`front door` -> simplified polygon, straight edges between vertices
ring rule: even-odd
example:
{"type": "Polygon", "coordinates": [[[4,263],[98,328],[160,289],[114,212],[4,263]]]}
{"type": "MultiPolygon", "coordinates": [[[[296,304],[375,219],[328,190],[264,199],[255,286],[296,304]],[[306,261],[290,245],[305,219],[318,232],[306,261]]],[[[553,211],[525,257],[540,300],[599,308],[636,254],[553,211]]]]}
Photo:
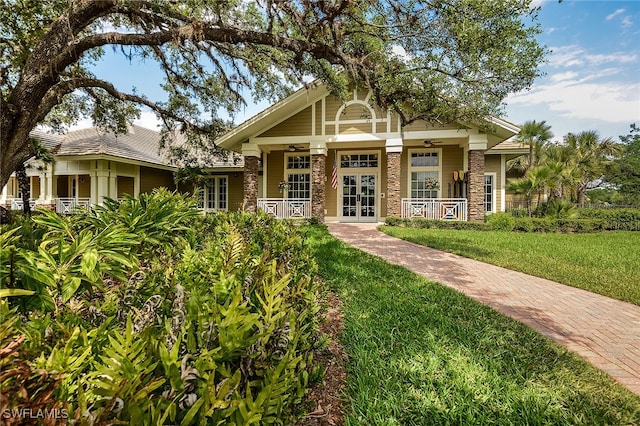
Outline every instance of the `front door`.
{"type": "Polygon", "coordinates": [[[377,221],[376,212],[376,174],[370,173],[362,173],[358,174],[346,174],[342,176],[342,192],[341,219],[344,221],[359,222],[373,222],[377,221]]]}

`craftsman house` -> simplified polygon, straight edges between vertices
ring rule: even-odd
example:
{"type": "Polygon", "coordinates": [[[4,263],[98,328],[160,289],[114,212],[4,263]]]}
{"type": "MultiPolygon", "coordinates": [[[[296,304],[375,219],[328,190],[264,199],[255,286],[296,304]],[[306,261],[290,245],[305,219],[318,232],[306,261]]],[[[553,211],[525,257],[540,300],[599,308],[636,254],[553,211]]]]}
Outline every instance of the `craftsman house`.
{"type": "Polygon", "coordinates": [[[355,89],[347,102],[338,101],[322,84],[316,83],[307,88],[303,88],[236,127],[216,141],[220,147],[240,153],[244,156],[243,206],[247,210],[261,209],[279,217],[317,217],[320,221],[375,222],[388,216],[419,217],[435,219],[481,221],[486,213],[504,210],[507,197],[505,191],[505,162],[512,157],[526,152],[526,148],[506,141],[520,131],[518,126],[496,117],[486,119],[491,132],[485,133],[474,127],[457,123],[439,127],[418,121],[403,127],[397,115],[370,105],[370,91],[355,89]]]}
{"type": "MultiPolygon", "coordinates": [[[[76,207],[85,207],[101,203],[104,198],[120,199],[126,194],[134,196],[162,187],[189,192],[193,188],[177,187],[173,177],[179,167],[159,152],[160,133],[138,126],[130,126],[126,134],[117,135],[94,128],[90,128],[72,131],[64,135],[56,135],[37,130],[32,131],[32,137],[37,138],[54,154],[55,161],[51,164],[43,164],[35,160],[28,161],[27,171],[30,181],[30,200],[32,207],[48,207],[60,213],[68,213],[76,207]]],[[[242,204],[242,161],[240,156],[229,156],[228,159],[218,161],[207,169],[209,182],[203,193],[201,209],[207,211],[238,209],[242,204]]],[[[0,205],[16,210],[22,209],[22,198],[16,177],[12,176],[0,195],[0,205]]]]}

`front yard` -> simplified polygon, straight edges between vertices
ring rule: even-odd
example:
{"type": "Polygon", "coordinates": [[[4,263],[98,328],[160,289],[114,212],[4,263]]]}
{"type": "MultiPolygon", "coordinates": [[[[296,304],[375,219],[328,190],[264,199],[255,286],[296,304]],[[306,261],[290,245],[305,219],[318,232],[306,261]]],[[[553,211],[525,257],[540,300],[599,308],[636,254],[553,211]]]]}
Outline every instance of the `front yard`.
{"type": "Polygon", "coordinates": [[[389,235],[409,241],[551,280],[621,300],[640,305],[640,232],[618,231],[590,234],[532,233],[428,229],[422,229],[382,226],[381,230],[389,235]]]}
{"type": "Polygon", "coordinates": [[[324,227],[307,227],[307,239],[318,260],[320,273],[342,300],[345,326],[342,340],[348,354],[347,395],[350,405],[345,414],[346,425],[364,424],[387,425],[448,424],[634,424],[640,423],[640,399],[616,383],[604,373],[525,326],[450,289],[350,247],[330,236],[324,227]]]}

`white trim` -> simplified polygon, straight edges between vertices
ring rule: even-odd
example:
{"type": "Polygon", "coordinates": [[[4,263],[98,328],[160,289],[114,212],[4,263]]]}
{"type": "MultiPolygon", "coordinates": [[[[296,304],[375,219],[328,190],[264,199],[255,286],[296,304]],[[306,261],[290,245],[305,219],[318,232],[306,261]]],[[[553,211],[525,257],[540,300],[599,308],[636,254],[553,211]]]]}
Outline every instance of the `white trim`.
{"type": "MultiPolygon", "coordinates": [[[[283,176],[282,180],[289,183],[289,176],[297,174],[308,174],[309,178],[309,195],[308,199],[312,198],[313,189],[312,174],[312,156],[310,152],[285,152],[284,155],[283,176]],[[309,156],[309,168],[304,168],[292,169],[288,168],[288,158],[297,156],[309,156]]],[[[282,198],[288,198],[289,195],[288,192],[283,192],[282,198]]]]}
{"type": "Polygon", "coordinates": [[[492,206],[490,212],[484,211],[485,215],[486,214],[496,213],[497,184],[497,172],[485,172],[483,175],[483,211],[485,203],[484,186],[485,188],[484,176],[492,176],[492,206]]]}
{"type": "Polygon", "coordinates": [[[443,179],[442,172],[442,165],[443,159],[442,152],[442,148],[413,148],[407,150],[407,197],[412,199],[412,193],[411,176],[412,172],[429,172],[438,171],[438,180],[440,183],[440,187],[437,191],[437,198],[440,198],[442,193],[442,183],[443,179]],[[411,166],[411,157],[412,153],[424,153],[426,152],[434,152],[438,153],[438,166],[411,166]]]}
{"type": "Polygon", "coordinates": [[[316,135],[316,102],[313,102],[311,106],[311,135],[314,136],[316,135]]]}
{"type": "Polygon", "coordinates": [[[501,168],[500,172],[501,176],[500,183],[500,192],[501,196],[500,211],[503,212],[506,210],[506,162],[505,155],[501,153],[500,157],[501,161],[501,168]]]}
{"type": "Polygon", "coordinates": [[[321,135],[324,136],[326,135],[326,97],[327,96],[323,97],[321,101],[322,103],[321,119],[322,123],[321,135]]]}
{"type": "MultiPolygon", "coordinates": [[[[268,161],[267,161],[269,154],[265,153],[262,157],[263,179],[263,192],[262,190],[264,199],[265,198],[267,197],[268,181],[268,164],[267,166],[268,161]]],[[[243,177],[243,188],[244,186],[244,175],[243,177]]],[[[244,188],[243,191],[244,193],[244,188]]]]}
{"type": "Polygon", "coordinates": [[[209,208],[209,187],[203,188],[203,210],[208,211],[229,211],[229,189],[230,183],[228,175],[209,175],[205,178],[210,181],[213,180],[214,182],[213,189],[214,204],[214,208],[209,208]],[[222,208],[219,207],[219,202],[220,182],[221,178],[226,180],[226,184],[225,203],[226,207],[222,208]]]}
{"type": "MultiPolygon", "coordinates": [[[[327,124],[335,124],[335,135],[339,135],[340,133],[339,129],[341,124],[372,124],[371,133],[375,134],[377,132],[376,125],[378,121],[375,111],[367,102],[355,99],[354,100],[343,103],[337,111],[336,116],[334,122],[327,122],[327,124]],[[368,109],[371,114],[371,119],[353,120],[340,120],[340,116],[344,110],[350,106],[355,104],[362,105],[368,109]]],[[[357,91],[354,89],[354,98],[357,91]]]]}

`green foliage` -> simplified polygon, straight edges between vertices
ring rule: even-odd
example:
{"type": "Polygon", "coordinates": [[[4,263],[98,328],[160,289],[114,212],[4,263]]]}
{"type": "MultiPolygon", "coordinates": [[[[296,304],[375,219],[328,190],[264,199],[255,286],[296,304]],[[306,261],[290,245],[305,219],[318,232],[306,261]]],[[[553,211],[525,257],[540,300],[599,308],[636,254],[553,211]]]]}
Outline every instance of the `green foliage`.
{"type": "Polygon", "coordinates": [[[515,219],[511,214],[507,213],[495,213],[486,217],[486,222],[490,227],[491,230],[498,231],[512,231],[514,227],[515,223],[515,219]]]}
{"type": "Polygon", "coordinates": [[[0,297],[0,311],[14,321],[8,326],[11,336],[25,335],[23,361],[30,368],[61,376],[52,387],[52,401],[68,408],[70,417],[82,423],[173,424],[246,424],[282,423],[293,414],[292,406],[301,402],[313,371],[312,352],[318,338],[318,293],[315,264],[296,227],[268,216],[243,213],[210,215],[202,221],[191,200],[162,191],[118,204],[112,201],[82,217],[62,217],[46,212],[33,219],[36,228],[45,230],[34,251],[16,247],[20,228],[2,234],[2,259],[14,257],[27,265],[34,264],[41,275],[33,276],[55,300],[54,312],[46,312],[47,307],[26,303],[35,296],[0,297]],[[8,302],[20,307],[24,314],[8,310],[8,302]],[[171,238],[170,229],[176,229],[176,238],[171,238]],[[141,249],[142,237],[150,240],[141,249]],[[24,299],[24,304],[14,303],[13,299],[24,299]]]}
{"type": "Polygon", "coordinates": [[[608,181],[617,185],[620,195],[623,200],[620,204],[640,205],[640,128],[635,124],[631,124],[629,134],[620,136],[623,147],[622,154],[613,163],[607,172],[606,177],[608,181]]]}
{"type": "Polygon", "coordinates": [[[627,208],[623,209],[608,209],[586,208],[578,209],[579,218],[592,219],[600,219],[604,221],[604,229],[609,230],[619,230],[640,231],[640,209],[627,208]]]}
{"type": "Polygon", "coordinates": [[[385,224],[389,226],[401,226],[405,227],[429,229],[430,228],[438,229],[483,230],[488,230],[490,226],[485,223],[477,222],[452,221],[421,219],[422,218],[406,219],[394,217],[387,217],[385,220],[385,224]]]}

